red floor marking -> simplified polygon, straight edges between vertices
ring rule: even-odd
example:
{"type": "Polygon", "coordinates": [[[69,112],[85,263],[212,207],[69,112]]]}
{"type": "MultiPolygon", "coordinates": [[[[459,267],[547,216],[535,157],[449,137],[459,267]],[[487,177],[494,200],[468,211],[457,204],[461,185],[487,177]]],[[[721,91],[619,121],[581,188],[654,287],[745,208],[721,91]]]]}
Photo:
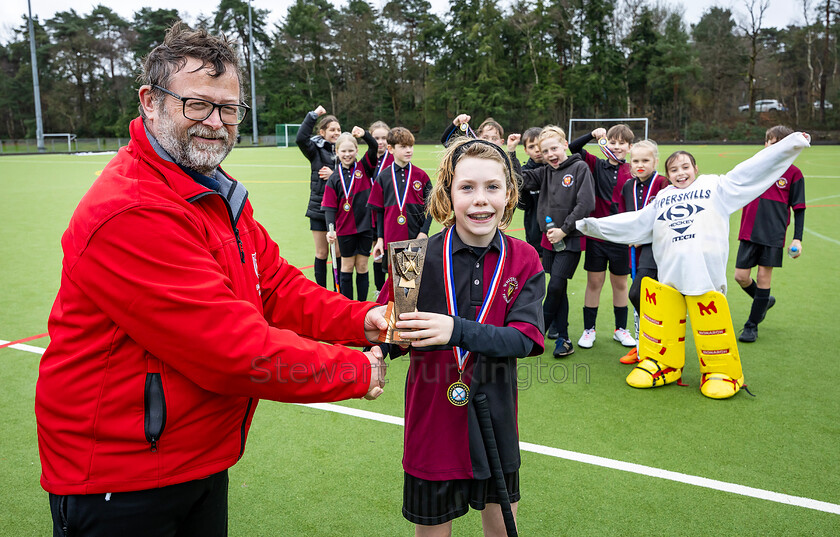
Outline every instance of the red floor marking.
{"type": "Polygon", "coordinates": [[[13,341],[0,345],[0,349],[14,345],[23,343],[37,339],[42,338],[48,335],[47,333],[38,335],[32,336],[14,341],[13,341]]]}

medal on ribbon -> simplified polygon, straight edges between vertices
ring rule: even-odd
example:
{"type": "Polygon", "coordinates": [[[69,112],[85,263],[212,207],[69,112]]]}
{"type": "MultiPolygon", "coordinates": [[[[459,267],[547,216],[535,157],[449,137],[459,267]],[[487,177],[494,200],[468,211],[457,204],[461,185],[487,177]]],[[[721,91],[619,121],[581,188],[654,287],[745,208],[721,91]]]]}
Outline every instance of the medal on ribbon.
{"type": "Polygon", "coordinates": [[[602,152],[608,159],[611,159],[617,162],[621,162],[620,161],[608,146],[608,140],[605,138],[601,138],[598,142],[602,152]]]}
{"type": "MultiPolygon", "coordinates": [[[[458,309],[455,288],[452,258],[452,234],[455,226],[451,226],[446,232],[444,240],[444,254],[443,258],[446,301],[448,315],[458,316],[458,309]]],[[[459,406],[467,405],[469,399],[469,387],[463,382],[462,377],[470,352],[453,345],[453,352],[457,362],[459,379],[447,388],[447,397],[452,405],[459,406]]],[[[506,258],[506,242],[503,236],[500,236],[501,247],[491,281],[476,318],[477,323],[484,323],[488,315],[500,285],[501,278],[506,258]]]]}
{"type": "Polygon", "coordinates": [[[396,176],[396,165],[392,165],[392,182],[400,214],[397,219],[397,224],[404,225],[406,222],[406,218],[404,215],[404,208],[407,198],[407,194],[410,182],[411,182],[411,176],[412,168],[411,163],[409,163],[407,169],[405,180],[405,188],[403,189],[402,196],[400,196],[400,192],[396,176]]]}
{"type": "Polygon", "coordinates": [[[353,169],[350,174],[350,182],[349,187],[346,183],[343,173],[343,166],[339,166],[339,173],[341,185],[345,196],[345,202],[343,206],[343,209],[348,212],[350,211],[351,207],[350,201],[353,187],[356,175],[356,170],[358,163],[353,165],[353,169]]]}

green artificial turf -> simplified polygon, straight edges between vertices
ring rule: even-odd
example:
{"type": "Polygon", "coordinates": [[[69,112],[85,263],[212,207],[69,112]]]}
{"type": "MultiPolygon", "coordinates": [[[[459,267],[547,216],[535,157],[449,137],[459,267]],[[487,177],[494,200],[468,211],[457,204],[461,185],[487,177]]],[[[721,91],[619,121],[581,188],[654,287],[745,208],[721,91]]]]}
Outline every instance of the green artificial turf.
{"type": "MultiPolygon", "coordinates": [[[[840,266],[840,150],[835,146],[817,146],[805,151],[796,163],[804,171],[808,204],[802,257],[774,271],[772,292],[778,301],[760,326],[758,342],[739,345],[747,383],[756,397],[742,393],[729,400],[711,401],[699,393],[699,369],[691,340],[687,341],[685,380],[690,387],[669,386],[653,390],[635,390],[623,383],[629,367],[617,363],[625,349],[611,339],[613,320],[609,285],[602,292],[596,345],[559,362],[551,357],[554,342],[548,341],[546,354],[520,361],[519,429],[522,441],[840,505],[838,450],[840,443],[840,371],[835,320],[839,314],[836,267],[840,266]]],[[[264,401],[257,411],[243,459],[230,472],[230,535],[260,536],[410,535],[414,528],[402,518],[402,427],[305,407],[264,401]]],[[[521,535],[840,535],[840,515],[524,451],[519,522],[521,535]]],[[[60,239],[76,204],[111,157],[107,155],[0,156],[0,175],[5,201],[0,232],[0,340],[14,340],[46,332],[46,321],[60,281],[61,259],[60,239]]],[[[33,405],[39,355],[5,347],[0,350],[0,536],[45,535],[51,532],[47,496],[38,483],[40,472],[33,405]]],[[[246,185],[258,219],[280,245],[281,254],[311,277],[314,248],[305,213],[308,196],[309,165],[296,148],[236,149],[224,164],[227,171],[246,185]]],[[[340,405],[401,417],[407,361],[398,358],[390,364],[386,393],[375,402],[351,401],[340,405]]],[[[686,146],[697,158],[701,173],[723,173],[758,150],[760,146],[686,146]]],[[[751,304],[732,277],[740,213],[732,216],[728,299],[736,330],[745,322],[751,304]]],[[[581,266],[570,284],[570,334],[575,342],[581,331],[585,274],[581,266]]],[[[417,146],[414,163],[434,177],[441,146],[417,146]]],[[[474,512],[455,522],[455,535],[481,535],[479,514],[474,512]]],[[[521,213],[516,214],[509,233],[523,238],[521,213]]],[[[660,147],[662,162],[676,147],[660,147]]],[[[45,337],[29,344],[44,347],[49,341],[45,337]]]]}

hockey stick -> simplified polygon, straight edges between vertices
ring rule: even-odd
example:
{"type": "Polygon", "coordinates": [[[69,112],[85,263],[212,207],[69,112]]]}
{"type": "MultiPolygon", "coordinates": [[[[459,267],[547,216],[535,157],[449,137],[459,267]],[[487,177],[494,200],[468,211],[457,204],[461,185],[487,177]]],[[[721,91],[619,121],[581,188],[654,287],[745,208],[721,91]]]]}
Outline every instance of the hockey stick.
{"type": "MultiPolygon", "coordinates": [[[[635,246],[630,246],[631,268],[631,278],[635,280],[637,271],[636,250],[635,246]]],[[[638,342],[639,334],[639,325],[640,321],[639,312],[634,308],[634,335],[638,342]]]]}
{"type": "MultiPolygon", "coordinates": [[[[334,287],[334,291],[340,292],[339,274],[339,270],[337,265],[338,259],[336,256],[335,242],[330,243],[330,252],[332,260],[333,268],[334,287]]],[[[328,232],[334,232],[334,224],[330,223],[328,232]]]]}
{"type": "Polygon", "coordinates": [[[478,393],[473,400],[481,433],[492,475],[495,480],[498,497],[508,537],[517,537],[516,521],[513,515],[509,497],[494,433],[487,397],[484,393],[478,393]]]}

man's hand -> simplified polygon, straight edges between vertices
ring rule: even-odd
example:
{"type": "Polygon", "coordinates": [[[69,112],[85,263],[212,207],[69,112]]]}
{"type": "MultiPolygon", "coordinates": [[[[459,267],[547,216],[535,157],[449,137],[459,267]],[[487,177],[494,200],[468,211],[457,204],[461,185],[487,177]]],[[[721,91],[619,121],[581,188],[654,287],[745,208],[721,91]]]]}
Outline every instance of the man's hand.
{"type": "Polygon", "coordinates": [[[314,110],[314,113],[318,116],[320,116],[326,113],[326,111],[324,107],[320,105],[314,110]]]}
{"type": "Polygon", "coordinates": [[[370,351],[364,353],[368,358],[370,362],[371,372],[371,376],[368,393],[363,397],[368,400],[374,400],[384,392],[385,378],[387,367],[381,350],[378,346],[374,346],[370,351]]]}
{"type": "Polygon", "coordinates": [[[365,316],[364,328],[366,338],[372,343],[377,344],[380,332],[388,327],[388,323],[384,316],[386,312],[386,306],[383,305],[370,309],[365,316]]]}
{"type": "Polygon", "coordinates": [[[364,135],[365,131],[362,127],[356,126],[354,126],[351,131],[352,136],[356,138],[362,138],[364,135]]]}
{"type": "Polygon", "coordinates": [[[513,133],[508,136],[507,141],[507,148],[508,152],[515,152],[516,148],[519,143],[521,139],[521,134],[517,133],[513,133]]]}
{"type": "Polygon", "coordinates": [[[423,347],[447,344],[451,338],[454,325],[452,316],[426,312],[407,312],[402,314],[396,324],[396,329],[411,330],[398,333],[401,339],[411,340],[411,347],[423,347]]]}
{"type": "Polygon", "coordinates": [[[323,167],[319,169],[318,174],[321,179],[324,180],[328,179],[332,174],[333,170],[326,166],[323,166],[323,167]]]}

